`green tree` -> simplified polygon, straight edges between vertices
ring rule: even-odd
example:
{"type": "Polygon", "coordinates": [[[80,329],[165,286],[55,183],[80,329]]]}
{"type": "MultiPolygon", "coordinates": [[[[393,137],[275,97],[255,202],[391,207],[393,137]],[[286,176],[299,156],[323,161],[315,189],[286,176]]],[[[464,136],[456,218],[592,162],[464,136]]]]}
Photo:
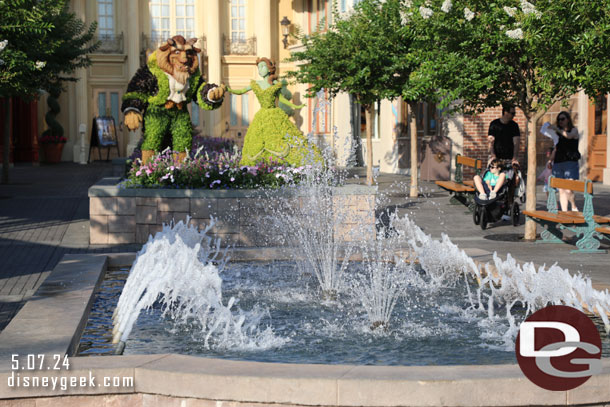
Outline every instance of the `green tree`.
{"type": "Polygon", "coordinates": [[[72,13],[68,9],[68,0],[0,0],[0,45],[0,87],[0,96],[5,102],[4,132],[3,183],[8,183],[8,154],[10,139],[8,125],[10,117],[8,98],[17,96],[26,100],[36,98],[41,90],[47,90],[52,97],[58,97],[66,81],[77,81],[72,75],[78,69],[91,65],[87,54],[94,51],[100,44],[92,42],[96,27],[95,22],[88,27],[72,13]]]}
{"type": "MultiPolygon", "coordinates": [[[[417,59],[409,56],[414,52],[411,48],[411,31],[401,23],[400,0],[362,0],[348,16],[340,16],[335,3],[333,10],[334,21],[325,32],[317,32],[299,37],[305,47],[303,51],[293,53],[290,60],[302,63],[297,71],[289,72],[289,76],[296,78],[298,82],[310,84],[307,96],[312,97],[323,88],[332,97],[341,92],[350,93],[364,108],[366,113],[367,133],[367,183],[372,184],[372,119],[376,102],[385,99],[394,99],[406,93],[405,89],[417,64],[417,59]]],[[[415,90],[409,96],[415,96],[415,90]]]]}
{"type": "MultiPolygon", "coordinates": [[[[610,45],[610,3],[585,0],[496,0],[492,2],[481,0],[416,0],[407,4],[403,12],[416,28],[418,44],[428,55],[421,70],[432,76],[446,105],[457,100],[463,103],[457,107],[467,113],[478,112],[506,101],[512,103],[522,110],[527,120],[527,196],[526,209],[535,211],[536,147],[536,123],[552,105],[583,89],[591,96],[610,91],[610,61],[607,57],[610,45]]],[[[535,222],[526,221],[525,239],[535,239],[535,222]]]]}

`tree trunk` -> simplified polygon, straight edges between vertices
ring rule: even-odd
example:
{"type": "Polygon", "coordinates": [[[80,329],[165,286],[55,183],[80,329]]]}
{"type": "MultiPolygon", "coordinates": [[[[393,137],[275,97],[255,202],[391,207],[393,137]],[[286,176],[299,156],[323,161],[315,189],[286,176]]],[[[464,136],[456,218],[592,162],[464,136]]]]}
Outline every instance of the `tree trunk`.
{"type": "MultiPolygon", "coordinates": [[[[536,168],[537,164],[536,131],[536,124],[538,120],[545,112],[536,112],[530,117],[526,116],[527,151],[527,172],[526,201],[525,210],[532,211],[536,210],[536,168]]],[[[536,223],[532,220],[526,218],[524,240],[536,240],[536,223]]]]}
{"type": "Polygon", "coordinates": [[[411,139],[410,140],[411,173],[410,194],[409,193],[410,198],[418,198],[418,178],[419,174],[418,169],[418,151],[417,128],[417,122],[416,118],[417,106],[417,102],[409,102],[409,131],[411,139]]]}
{"type": "Polygon", "coordinates": [[[366,181],[369,186],[373,184],[373,151],[372,136],[373,116],[374,104],[365,106],[366,126],[367,148],[367,168],[366,175],[367,181],[366,181]]]}
{"type": "Polygon", "coordinates": [[[10,129],[11,107],[11,103],[10,98],[7,97],[2,99],[5,105],[4,113],[3,144],[3,152],[2,175],[2,183],[8,185],[9,181],[10,139],[10,129]]]}

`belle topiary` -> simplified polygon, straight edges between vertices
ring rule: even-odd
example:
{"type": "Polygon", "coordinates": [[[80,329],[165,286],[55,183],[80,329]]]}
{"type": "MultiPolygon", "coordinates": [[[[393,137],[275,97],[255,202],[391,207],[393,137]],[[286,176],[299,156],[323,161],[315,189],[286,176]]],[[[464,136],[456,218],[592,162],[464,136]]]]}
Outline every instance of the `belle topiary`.
{"type": "Polygon", "coordinates": [[[240,90],[226,89],[230,93],[241,95],[253,90],[260,104],[261,108],[255,115],[249,127],[244,140],[241,163],[243,165],[253,165],[257,162],[264,161],[270,162],[275,161],[294,166],[298,166],[315,162],[322,162],[322,156],[317,146],[311,144],[283,110],[276,105],[278,98],[281,103],[293,109],[300,109],[306,105],[295,105],[286,98],[284,94],[291,95],[285,88],[286,82],[277,80],[275,64],[267,58],[257,58],[258,74],[264,79],[258,81],[252,80],[249,86],[240,90]]]}

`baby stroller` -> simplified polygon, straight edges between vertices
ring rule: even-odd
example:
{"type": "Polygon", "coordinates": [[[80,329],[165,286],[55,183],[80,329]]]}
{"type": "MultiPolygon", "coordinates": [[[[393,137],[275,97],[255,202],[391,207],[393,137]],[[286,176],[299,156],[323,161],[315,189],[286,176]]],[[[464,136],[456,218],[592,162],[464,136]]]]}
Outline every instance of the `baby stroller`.
{"type": "Polygon", "coordinates": [[[480,225],[481,229],[485,230],[488,224],[499,221],[504,216],[508,216],[514,226],[518,226],[520,219],[520,207],[516,200],[518,198],[523,200],[524,196],[524,189],[523,178],[517,164],[504,170],[506,177],[505,182],[497,193],[495,198],[486,200],[480,199],[478,194],[475,194],[474,200],[473,219],[475,225],[480,225]]]}

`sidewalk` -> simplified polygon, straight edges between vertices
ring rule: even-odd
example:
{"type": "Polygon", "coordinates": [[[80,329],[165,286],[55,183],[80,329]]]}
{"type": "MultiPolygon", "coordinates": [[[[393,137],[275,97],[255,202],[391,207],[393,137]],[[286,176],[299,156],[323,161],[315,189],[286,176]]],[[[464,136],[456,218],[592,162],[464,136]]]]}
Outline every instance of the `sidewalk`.
{"type": "MultiPolygon", "coordinates": [[[[68,253],[93,253],[138,251],[141,245],[89,245],[88,199],[87,192],[89,187],[101,178],[112,175],[111,163],[97,162],[86,166],[70,163],[36,167],[18,165],[11,169],[11,185],[0,185],[0,255],[3,260],[0,269],[0,331],[4,328],[64,255],[68,253]]],[[[514,227],[506,222],[493,224],[483,231],[473,223],[472,216],[463,205],[449,205],[449,194],[436,187],[432,181],[420,183],[421,197],[412,200],[408,198],[409,180],[407,176],[381,173],[377,180],[383,198],[377,216],[386,216],[387,212],[396,212],[401,216],[408,213],[422,229],[437,239],[444,232],[461,248],[477,254],[477,260],[488,261],[495,250],[503,259],[509,253],[518,260],[550,265],[556,262],[572,272],[580,271],[592,277],[594,283],[610,287],[610,254],[570,255],[571,245],[544,245],[521,241],[524,225],[514,227]]],[[[610,216],[610,188],[596,183],[594,205],[597,214],[610,216]]],[[[545,197],[539,186],[538,205],[544,207],[545,197]]],[[[365,177],[361,175],[358,179],[351,177],[349,182],[364,183],[365,177]]],[[[602,247],[610,250],[607,243],[602,247]]],[[[582,206],[582,200],[576,202],[582,206]]]]}
{"type": "MultiPolygon", "coordinates": [[[[494,250],[504,260],[508,253],[519,262],[532,262],[537,265],[544,265],[548,267],[555,263],[573,273],[581,272],[591,277],[593,283],[610,289],[610,240],[605,240],[600,248],[608,250],[608,253],[584,254],[574,254],[569,252],[577,247],[569,244],[540,244],[522,240],[524,233],[524,218],[522,214],[520,225],[515,227],[509,222],[499,222],[488,225],[484,232],[479,226],[474,224],[472,215],[464,205],[449,205],[449,194],[431,182],[420,182],[420,197],[416,199],[408,198],[410,179],[406,176],[390,174],[381,174],[378,179],[379,189],[383,194],[388,196],[387,204],[383,205],[387,211],[396,213],[401,216],[407,214],[427,233],[436,238],[440,238],[443,233],[448,235],[452,241],[462,249],[475,249],[468,252],[482,252],[476,260],[491,261],[494,250]]],[[[610,187],[595,182],[593,203],[596,215],[610,216],[610,187]]],[[[541,184],[537,188],[537,209],[546,209],[546,197],[541,184]]],[[[576,202],[579,208],[583,207],[582,194],[577,194],[576,202]]],[[[521,211],[525,210],[525,204],[520,204],[521,211]]],[[[537,226],[537,233],[541,233],[541,227],[537,226]]]]}
{"type": "Polygon", "coordinates": [[[87,192],[89,187],[102,177],[110,176],[112,171],[110,163],[101,162],[87,165],[64,163],[56,165],[42,165],[38,167],[17,165],[10,170],[10,185],[0,185],[0,256],[3,260],[0,266],[0,330],[4,328],[28,298],[32,296],[38,287],[63,256],[68,253],[113,252],[138,250],[137,246],[89,246],[88,216],[89,208],[87,192]]]}

